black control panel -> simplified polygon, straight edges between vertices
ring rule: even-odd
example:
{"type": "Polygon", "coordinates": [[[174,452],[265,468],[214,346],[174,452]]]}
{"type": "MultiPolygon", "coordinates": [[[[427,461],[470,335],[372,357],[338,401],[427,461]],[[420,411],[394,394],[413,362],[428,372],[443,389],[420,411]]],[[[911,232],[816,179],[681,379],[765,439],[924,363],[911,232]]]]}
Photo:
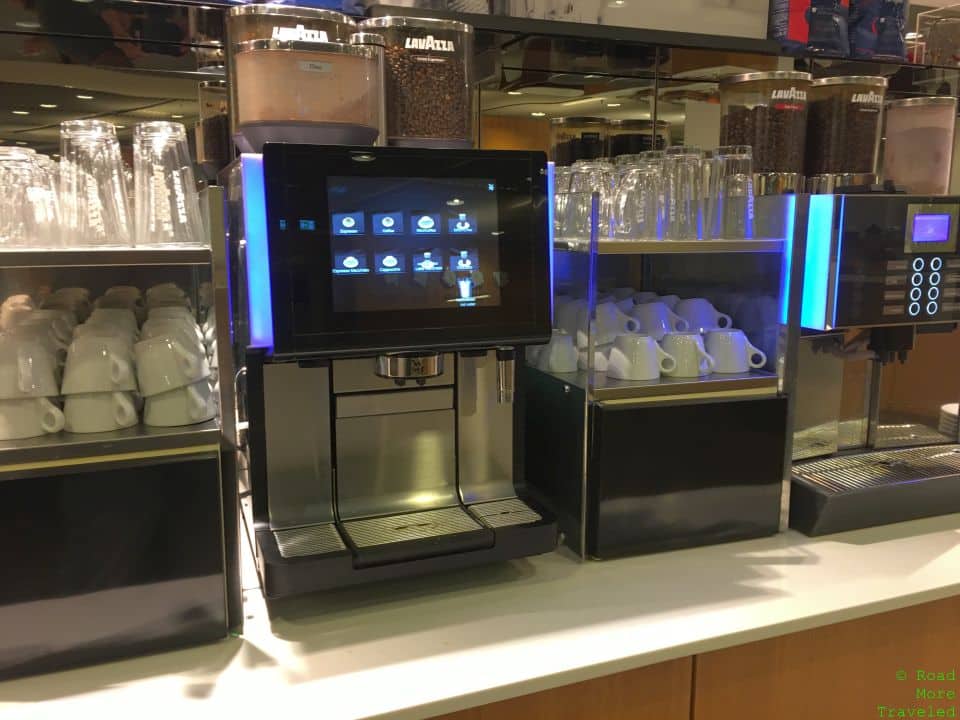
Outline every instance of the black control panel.
{"type": "Polygon", "coordinates": [[[837,198],[838,206],[834,221],[838,223],[834,273],[834,327],[869,326],[960,321],[960,258],[957,239],[960,222],[960,198],[899,195],[846,195],[837,198]]]}

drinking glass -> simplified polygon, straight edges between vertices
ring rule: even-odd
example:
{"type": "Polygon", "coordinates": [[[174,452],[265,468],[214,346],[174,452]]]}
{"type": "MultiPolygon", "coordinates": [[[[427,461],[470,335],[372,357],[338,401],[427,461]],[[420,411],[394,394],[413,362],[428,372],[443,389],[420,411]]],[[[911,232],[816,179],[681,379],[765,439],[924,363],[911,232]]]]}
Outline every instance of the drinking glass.
{"type": "Polygon", "coordinates": [[[47,175],[38,162],[38,157],[33,150],[25,148],[0,148],[0,247],[19,247],[48,248],[57,245],[60,238],[55,194],[49,184],[47,175]]]}
{"type": "Polygon", "coordinates": [[[566,212],[570,180],[570,176],[572,171],[570,167],[555,167],[554,182],[554,230],[555,236],[560,237],[563,232],[563,222],[566,212]]]}
{"type": "Polygon", "coordinates": [[[702,191],[702,169],[703,153],[701,149],[693,146],[673,146],[664,151],[664,168],[665,196],[667,211],[667,238],[674,240],[696,240],[700,235],[700,210],[702,191]]]}
{"type": "Polygon", "coordinates": [[[71,244],[90,246],[131,246],[132,240],[127,190],[115,127],[110,123],[94,120],[76,120],[61,123],[61,154],[60,175],[62,220],[65,231],[70,234],[71,244]]]}
{"type": "Polygon", "coordinates": [[[202,245],[204,236],[198,196],[184,125],[177,123],[160,121],[137,124],[134,133],[134,174],[136,221],[136,240],[138,245],[202,245]]]}
{"type": "Polygon", "coordinates": [[[660,223],[661,171],[656,165],[647,163],[638,163],[627,171],[621,179],[614,200],[614,237],[618,239],[657,239],[662,228],[660,223]]]}
{"type": "Polygon", "coordinates": [[[586,239],[590,234],[590,227],[592,192],[600,193],[600,208],[598,233],[601,238],[609,237],[613,210],[613,200],[616,184],[616,173],[613,164],[594,161],[577,161],[571,168],[570,183],[561,235],[568,238],[586,239]]]}
{"type": "Polygon", "coordinates": [[[711,221],[712,227],[711,236],[729,239],[748,239],[753,237],[754,207],[752,148],[748,146],[723,146],[716,149],[716,176],[713,181],[714,187],[708,195],[713,206],[711,221]]]}

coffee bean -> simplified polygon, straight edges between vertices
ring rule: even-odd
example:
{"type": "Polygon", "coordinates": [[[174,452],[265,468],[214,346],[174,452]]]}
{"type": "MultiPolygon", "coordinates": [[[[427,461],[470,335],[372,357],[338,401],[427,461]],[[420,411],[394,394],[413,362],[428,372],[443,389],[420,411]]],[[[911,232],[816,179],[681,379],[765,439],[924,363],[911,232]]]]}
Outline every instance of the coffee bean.
{"type": "Polygon", "coordinates": [[[459,53],[451,54],[426,52],[394,45],[386,48],[386,93],[388,112],[388,135],[392,141],[405,139],[430,138],[472,142],[471,111],[471,98],[465,61],[459,53]]]}
{"type": "MultiPolygon", "coordinates": [[[[806,168],[807,175],[834,173],[877,173],[876,162],[882,117],[882,104],[852,102],[855,93],[867,93],[871,88],[844,86],[829,86],[831,92],[828,96],[814,99],[810,102],[809,111],[806,168]]],[[[882,102],[882,91],[877,95],[882,102]]]]}
{"type": "Polygon", "coordinates": [[[778,172],[799,173],[803,172],[804,142],[807,124],[807,113],[805,103],[792,100],[787,108],[779,108],[774,105],[740,106],[731,106],[721,120],[721,145],[750,145],[753,149],[753,170],[758,173],[778,172]]]}

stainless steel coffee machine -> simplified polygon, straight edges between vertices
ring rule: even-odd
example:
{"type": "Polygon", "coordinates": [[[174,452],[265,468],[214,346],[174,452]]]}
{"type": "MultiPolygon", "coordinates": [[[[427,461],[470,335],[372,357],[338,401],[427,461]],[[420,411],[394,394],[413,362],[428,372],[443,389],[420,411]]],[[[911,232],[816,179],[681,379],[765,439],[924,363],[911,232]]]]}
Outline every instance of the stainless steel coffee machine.
{"type": "Polygon", "coordinates": [[[805,199],[805,243],[801,316],[802,334],[798,345],[794,419],[793,474],[790,521],[793,527],[814,535],[960,511],[960,449],[956,415],[960,389],[957,359],[960,348],[960,252],[957,244],[960,197],[893,194],[867,192],[859,194],[813,195],[805,199]]]}
{"type": "Polygon", "coordinates": [[[248,426],[246,442],[257,565],[266,596],[274,597],[549,552],[557,543],[556,521],[525,495],[522,432],[523,389],[519,373],[523,346],[549,339],[550,258],[547,234],[546,163],[543,153],[267,144],[262,155],[244,155],[228,170],[228,227],[234,350],[241,372],[236,407],[248,426]]]}

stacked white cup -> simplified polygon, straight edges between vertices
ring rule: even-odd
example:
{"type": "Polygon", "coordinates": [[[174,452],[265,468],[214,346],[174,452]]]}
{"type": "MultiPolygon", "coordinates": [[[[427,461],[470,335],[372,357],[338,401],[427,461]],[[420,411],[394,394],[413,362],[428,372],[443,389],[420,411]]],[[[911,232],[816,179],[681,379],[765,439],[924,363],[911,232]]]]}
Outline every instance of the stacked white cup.
{"type": "Polygon", "coordinates": [[[168,427],[194,424],[212,419],[216,414],[216,404],[212,384],[205,330],[197,325],[189,298],[173,283],[151,287],[147,292],[147,319],[142,328],[142,339],[134,348],[141,391],[145,399],[144,424],[168,427]]]}
{"type": "Polygon", "coordinates": [[[59,389],[56,374],[57,365],[55,359],[40,340],[12,332],[0,334],[0,440],[10,440],[41,436],[45,434],[58,432],[64,428],[64,416],[58,404],[59,389]]]}
{"type": "Polygon", "coordinates": [[[139,337],[136,310],[140,297],[139,289],[128,286],[117,286],[110,289],[94,303],[94,308],[87,322],[74,328],[73,339],[68,350],[62,388],[64,398],[65,428],[68,432],[81,433],[109,432],[134,426],[139,422],[138,409],[140,401],[132,347],[139,337]]]}

